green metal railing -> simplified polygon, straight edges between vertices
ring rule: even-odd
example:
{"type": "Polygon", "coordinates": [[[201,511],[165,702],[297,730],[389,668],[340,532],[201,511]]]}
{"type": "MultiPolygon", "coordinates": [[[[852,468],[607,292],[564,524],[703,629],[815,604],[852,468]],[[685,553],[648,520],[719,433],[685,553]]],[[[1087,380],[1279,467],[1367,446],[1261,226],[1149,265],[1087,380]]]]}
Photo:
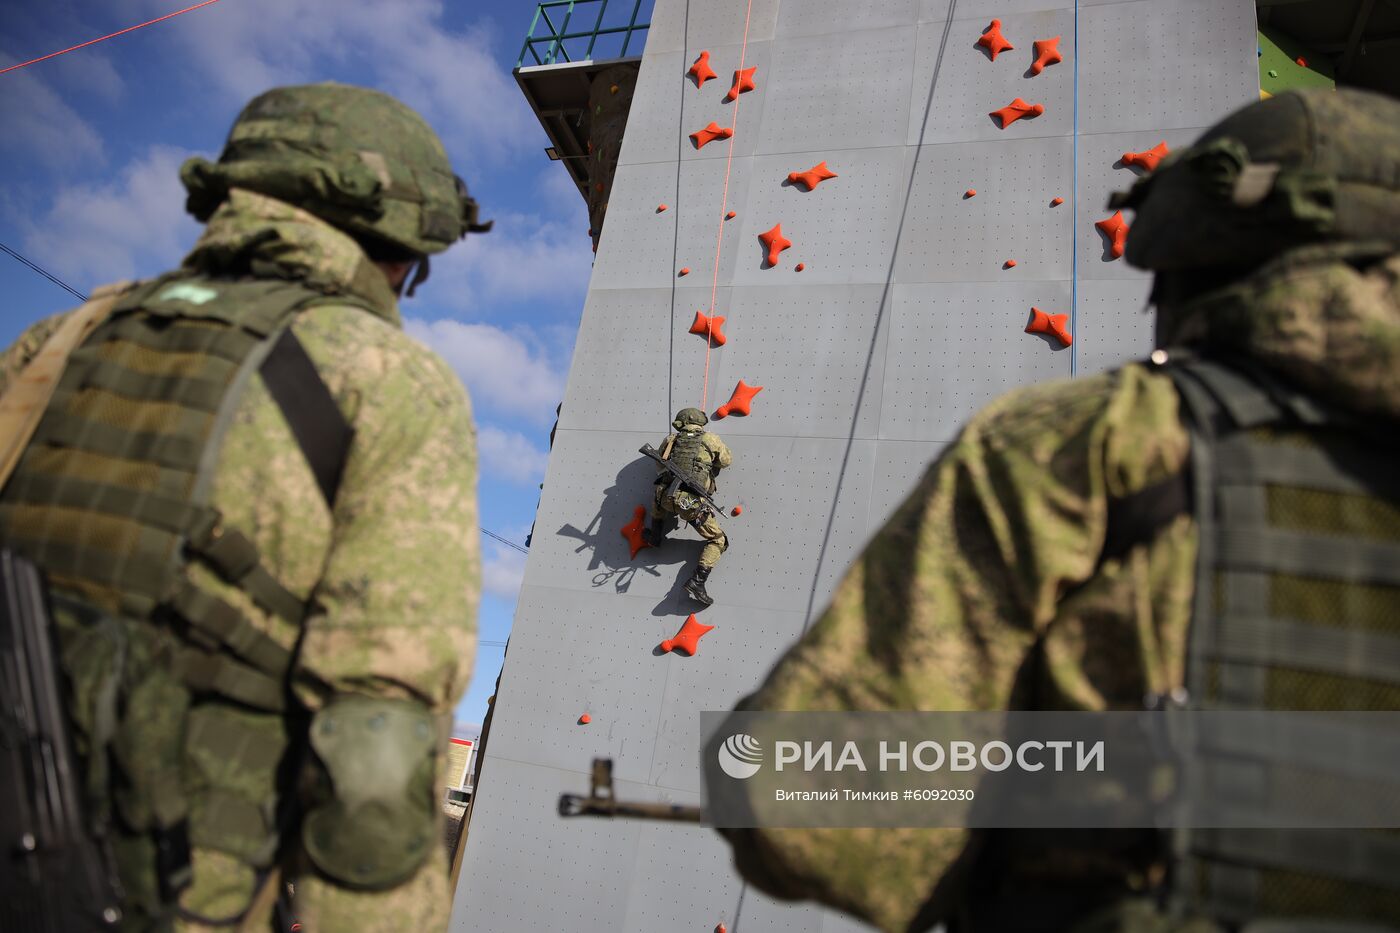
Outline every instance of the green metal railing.
{"type": "MultiPolygon", "coordinates": [[[[650,0],[633,0],[629,17],[623,25],[621,17],[626,16],[627,0],[613,4],[613,10],[622,12],[604,24],[610,0],[549,0],[538,5],[516,67],[526,66],[528,56],[534,65],[593,60],[596,52],[603,59],[626,57],[634,39],[634,34],[649,29],[649,23],[638,23],[644,3],[650,4],[650,0]],[[596,6],[596,11],[591,28],[585,27],[583,31],[569,32],[576,12],[586,21],[596,6]]],[[[644,37],[637,40],[632,54],[639,54],[644,43],[644,37]]]]}

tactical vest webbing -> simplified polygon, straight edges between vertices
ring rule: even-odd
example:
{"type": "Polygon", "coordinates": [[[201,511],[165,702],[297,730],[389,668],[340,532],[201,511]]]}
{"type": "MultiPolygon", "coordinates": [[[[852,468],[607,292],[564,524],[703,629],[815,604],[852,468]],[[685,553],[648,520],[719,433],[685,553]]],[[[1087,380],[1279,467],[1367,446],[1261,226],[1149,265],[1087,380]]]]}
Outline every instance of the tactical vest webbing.
{"type": "Polygon", "coordinates": [[[703,442],[703,432],[677,432],[667,460],[691,474],[704,482],[706,491],[713,489],[713,464],[710,452],[703,442]]]}
{"type": "Polygon", "coordinates": [[[119,300],[110,317],[70,356],[52,400],[0,498],[0,541],[41,566],[54,595],[75,724],[88,761],[88,791],[99,819],[114,806],[133,837],[117,845],[124,880],[147,906],[170,900],[189,857],[184,827],[197,845],[212,845],[255,867],[269,865],[276,839],[264,795],[245,799],[188,785],[190,761],[218,770],[232,756],[254,754],[260,744],[276,750],[286,739],[257,716],[284,710],[291,654],[228,602],[192,585],[184,568],[197,560],[248,596],[258,607],[296,625],[306,607],[263,567],[252,540],[224,523],[208,500],[222,437],[254,372],[261,371],[330,502],[350,430],[287,325],[298,311],[323,302],[356,303],[283,280],[213,279],[176,274],[138,286],[119,300]],[[206,697],[234,703],[223,710],[190,705],[206,697]],[[109,780],[107,748],[123,780],[109,780]]]}
{"type": "MultiPolygon", "coordinates": [[[[1200,548],[1186,670],[1189,705],[1199,709],[1400,710],[1400,476],[1395,439],[1331,413],[1311,399],[1264,377],[1202,360],[1169,365],[1193,440],[1190,472],[1200,548]]],[[[1208,915],[1230,925],[1260,918],[1318,918],[1380,922],[1400,929],[1400,833],[1380,830],[1268,830],[1201,829],[1176,833],[1173,895],[1182,913],[1208,915]]],[[[1365,745],[1285,749],[1241,735],[1226,751],[1199,750],[1204,759],[1193,778],[1207,799],[1251,800],[1288,808],[1278,795],[1283,774],[1303,775],[1317,794],[1365,792],[1369,780],[1395,787],[1396,775],[1367,775],[1365,745]]]]}

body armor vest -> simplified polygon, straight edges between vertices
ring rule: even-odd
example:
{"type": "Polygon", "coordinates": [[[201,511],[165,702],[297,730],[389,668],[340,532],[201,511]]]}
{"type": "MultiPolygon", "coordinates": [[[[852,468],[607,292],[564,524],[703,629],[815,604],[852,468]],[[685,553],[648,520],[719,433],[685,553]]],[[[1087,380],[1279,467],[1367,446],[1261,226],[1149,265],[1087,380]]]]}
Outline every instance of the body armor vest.
{"type": "MultiPolygon", "coordinates": [[[[1269,378],[1204,361],[1169,366],[1192,435],[1191,483],[1200,544],[1186,671],[1188,706],[1199,709],[1360,711],[1400,709],[1400,475],[1395,437],[1333,412],[1269,378]]],[[[1372,923],[1378,929],[1400,929],[1400,833],[1386,830],[1266,830],[1199,829],[1174,833],[1172,899],[1179,914],[1208,916],[1232,928],[1254,920],[1279,918],[1272,931],[1310,930],[1305,918],[1372,923]]],[[[1366,738],[1329,747],[1284,747],[1239,737],[1227,751],[1196,750],[1202,765],[1189,776],[1209,799],[1264,801],[1281,790],[1279,776],[1306,776],[1306,786],[1318,794],[1396,793],[1397,774],[1368,774],[1366,738]]]]}
{"type": "Polygon", "coordinates": [[[679,468],[689,473],[702,483],[705,492],[712,492],[714,488],[713,461],[710,451],[703,441],[704,432],[677,432],[667,459],[679,468]]]}
{"type": "Polygon", "coordinates": [[[111,314],[71,356],[33,437],[0,495],[0,542],[38,564],[48,577],[76,747],[84,758],[90,815],[109,834],[132,913],[158,918],[188,879],[189,845],[218,849],[258,872],[270,866],[277,847],[279,791],[270,777],[288,746],[286,678],[292,655],[227,602],[195,587],[185,576],[187,563],[202,562],[268,612],[299,625],[306,607],[263,568],[255,545],[236,529],[226,528],[207,500],[222,439],[249,379],[259,369],[305,450],[305,437],[283,398],[269,363],[287,358],[316,384],[309,395],[344,422],[287,325],[298,311],[319,303],[356,304],[285,280],[212,279],[177,273],[138,286],[118,300],[111,314]]]}

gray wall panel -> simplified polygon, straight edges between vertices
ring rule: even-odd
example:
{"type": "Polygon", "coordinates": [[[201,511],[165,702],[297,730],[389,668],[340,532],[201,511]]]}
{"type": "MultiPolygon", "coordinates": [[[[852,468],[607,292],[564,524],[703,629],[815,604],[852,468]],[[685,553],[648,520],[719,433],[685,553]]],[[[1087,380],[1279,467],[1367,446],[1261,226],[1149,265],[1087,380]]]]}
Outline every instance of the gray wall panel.
{"type": "Polygon", "coordinates": [[[881,411],[880,438],[940,442],[951,441],[966,418],[997,396],[1015,387],[1070,375],[1070,352],[1055,349],[1040,337],[1023,333],[1033,305],[1052,313],[1066,313],[1070,304],[1069,282],[1034,282],[1026,283],[965,283],[896,286],[881,411]]]}
{"type": "Polygon", "coordinates": [[[705,829],[557,818],[557,793],[586,790],[590,758],[611,755],[628,799],[695,801],[700,710],[728,708],[757,687],[777,657],[822,610],[851,563],[976,410],[1007,389],[1048,379],[1101,372],[1150,349],[1151,318],[1140,312],[1149,279],[1120,262],[1104,263],[1096,221],[1109,191],[1125,187],[1135,174],[1112,163],[1165,137],[1174,149],[1258,90],[1251,0],[961,0],[955,8],[927,127],[924,110],[950,6],[948,0],[753,0],[746,65],[757,65],[757,90],[741,97],[732,163],[724,140],[695,153],[685,135],[712,120],[726,126],[734,110],[720,104],[737,64],[747,0],[658,0],[545,483],[452,924],[457,932],[706,930],[848,932],[863,928],[836,913],[769,900],[737,879],[724,842],[705,829]],[[712,629],[693,658],[657,650],[697,607],[680,594],[702,544],[689,527],[632,560],[619,530],[651,498],[654,469],[635,449],[663,438],[673,409],[703,402],[713,412],[740,380],[763,387],[749,416],[714,423],[736,456],[717,498],[745,512],[721,519],[733,543],[709,582],[717,605],[698,614],[712,629]],[[1075,316],[1072,350],[1023,332],[1032,307],[1075,316]],[[986,114],[1018,96],[1047,105],[1047,114],[1000,131],[986,114]],[[757,234],[780,222],[794,245],[773,269],[761,269],[757,234]],[[708,353],[689,323],[713,301],[730,341],[708,353]],[[1029,77],[1033,40],[1060,34],[1065,61],[1029,77]],[[974,43],[993,16],[1016,47],[991,63],[974,43]],[[807,193],[782,181],[822,160],[841,176],[807,193]],[[719,78],[696,90],[684,70],[706,48],[719,78]],[[726,167],[731,221],[721,222],[726,167]]]}

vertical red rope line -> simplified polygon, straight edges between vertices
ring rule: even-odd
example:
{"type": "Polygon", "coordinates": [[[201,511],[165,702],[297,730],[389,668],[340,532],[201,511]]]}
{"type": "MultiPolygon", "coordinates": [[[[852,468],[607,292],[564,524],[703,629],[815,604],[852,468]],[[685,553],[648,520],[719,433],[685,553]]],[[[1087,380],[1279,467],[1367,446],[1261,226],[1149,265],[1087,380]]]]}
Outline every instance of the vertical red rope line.
{"type": "MultiPolygon", "coordinates": [[[[729,137],[723,186],[722,200],[720,209],[712,278],[711,298],[709,305],[709,317],[713,319],[716,301],[718,273],[720,262],[730,176],[735,138],[737,137],[739,107],[742,93],[736,93],[731,127],[735,133],[729,137]]],[[[711,353],[713,322],[706,332],[706,343],[704,377],[702,388],[702,411],[707,411],[708,385],[711,353]]],[[[744,31],[741,46],[741,57],[738,71],[743,72],[751,16],[752,0],[747,1],[744,31]]]]}

